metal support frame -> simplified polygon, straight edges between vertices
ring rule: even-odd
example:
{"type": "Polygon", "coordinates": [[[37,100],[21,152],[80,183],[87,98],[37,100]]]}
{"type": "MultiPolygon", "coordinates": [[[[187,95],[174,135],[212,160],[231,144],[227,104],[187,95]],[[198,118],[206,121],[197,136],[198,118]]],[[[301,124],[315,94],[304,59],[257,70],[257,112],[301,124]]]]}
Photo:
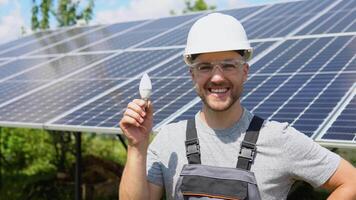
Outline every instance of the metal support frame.
{"type": "Polygon", "coordinates": [[[121,134],[117,134],[117,136],[124,147],[127,152],[127,146],[123,137],[121,134]]]}
{"type": "Polygon", "coordinates": [[[2,163],[2,149],[3,145],[2,136],[2,127],[0,127],[0,189],[2,189],[2,166],[3,168],[2,163]]]}
{"type": "Polygon", "coordinates": [[[81,148],[81,132],[74,132],[75,140],[76,144],[75,146],[76,154],[76,158],[75,177],[75,200],[82,200],[82,186],[81,188],[82,182],[81,165],[82,161],[81,148]]]}

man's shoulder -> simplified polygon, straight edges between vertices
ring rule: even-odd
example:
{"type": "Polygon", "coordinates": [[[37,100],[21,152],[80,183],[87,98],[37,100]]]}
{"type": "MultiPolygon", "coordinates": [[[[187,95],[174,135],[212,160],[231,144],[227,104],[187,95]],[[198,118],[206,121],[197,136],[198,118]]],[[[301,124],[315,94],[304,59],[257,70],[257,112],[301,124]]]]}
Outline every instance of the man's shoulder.
{"type": "Polygon", "coordinates": [[[258,139],[260,143],[268,143],[272,145],[280,145],[285,146],[285,144],[293,144],[297,143],[298,144],[308,142],[312,142],[312,139],[307,136],[303,133],[294,128],[292,125],[287,122],[269,121],[266,120],[262,128],[261,129],[259,139],[258,139]]]}
{"type": "Polygon", "coordinates": [[[285,132],[288,128],[290,126],[288,122],[284,122],[274,121],[265,120],[265,121],[261,129],[261,131],[276,132],[281,133],[285,133],[285,132]]]}
{"type": "Polygon", "coordinates": [[[265,121],[260,131],[260,133],[258,141],[260,143],[267,143],[277,145],[281,145],[287,141],[289,137],[293,130],[298,131],[293,128],[292,128],[288,122],[282,122],[265,120],[265,121]]]}

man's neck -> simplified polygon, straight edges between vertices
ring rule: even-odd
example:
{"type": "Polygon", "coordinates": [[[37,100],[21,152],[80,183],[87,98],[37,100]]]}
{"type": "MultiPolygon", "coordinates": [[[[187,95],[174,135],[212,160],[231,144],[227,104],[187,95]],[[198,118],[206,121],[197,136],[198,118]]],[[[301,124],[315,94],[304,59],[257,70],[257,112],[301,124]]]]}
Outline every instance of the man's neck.
{"type": "Polygon", "coordinates": [[[243,113],[243,109],[239,101],[238,101],[233,105],[228,109],[229,110],[218,112],[214,111],[210,109],[206,106],[204,105],[201,113],[200,114],[201,119],[210,127],[214,129],[224,129],[232,127],[234,123],[238,122],[240,119],[243,113]]]}

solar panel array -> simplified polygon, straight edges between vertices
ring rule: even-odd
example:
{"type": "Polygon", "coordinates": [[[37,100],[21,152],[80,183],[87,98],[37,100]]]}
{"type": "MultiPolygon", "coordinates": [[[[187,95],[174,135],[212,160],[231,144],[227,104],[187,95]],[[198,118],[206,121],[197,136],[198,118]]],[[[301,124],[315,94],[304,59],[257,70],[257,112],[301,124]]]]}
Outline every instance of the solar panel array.
{"type": "MultiPolygon", "coordinates": [[[[202,104],[194,91],[188,70],[182,59],[185,41],[189,28],[199,18],[209,12],[200,12],[194,14],[105,25],[67,28],[36,33],[0,46],[0,126],[43,128],[53,130],[86,131],[102,133],[120,133],[118,122],[127,103],[135,98],[139,98],[138,89],[139,80],[144,72],[148,73],[152,79],[153,87],[152,100],[155,106],[154,119],[154,129],[158,130],[164,124],[193,117],[199,110],[202,104]]],[[[356,14],[356,2],[352,0],[310,0],[262,5],[220,11],[234,16],[241,21],[255,50],[251,65],[249,78],[246,83],[242,104],[254,113],[270,120],[287,121],[308,136],[325,145],[351,147],[356,147],[356,14]]]]}

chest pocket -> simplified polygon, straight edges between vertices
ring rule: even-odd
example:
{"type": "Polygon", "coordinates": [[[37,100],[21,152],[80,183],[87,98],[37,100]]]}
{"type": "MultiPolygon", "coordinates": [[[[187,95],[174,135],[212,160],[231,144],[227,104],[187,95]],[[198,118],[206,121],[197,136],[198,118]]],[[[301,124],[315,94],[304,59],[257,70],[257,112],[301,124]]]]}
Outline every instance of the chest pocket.
{"type": "Polygon", "coordinates": [[[175,199],[194,200],[215,199],[219,200],[223,199],[234,200],[261,200],[255,177],[253,172],[249,171],[254,159],[256,150],[256,142],[258,138],[259,131],[262,125],[264,120],[256,116],[254,116],[247,131],[239,152],[238,161],[236,168],[229,168],[212,166],[202,165],[200,159],[200,149],[194,119],[188,120],[187,129],[186,151],[188,162],[189,164],[184,165],[180,174],[177,187],[178,191],[175,199]]]}

